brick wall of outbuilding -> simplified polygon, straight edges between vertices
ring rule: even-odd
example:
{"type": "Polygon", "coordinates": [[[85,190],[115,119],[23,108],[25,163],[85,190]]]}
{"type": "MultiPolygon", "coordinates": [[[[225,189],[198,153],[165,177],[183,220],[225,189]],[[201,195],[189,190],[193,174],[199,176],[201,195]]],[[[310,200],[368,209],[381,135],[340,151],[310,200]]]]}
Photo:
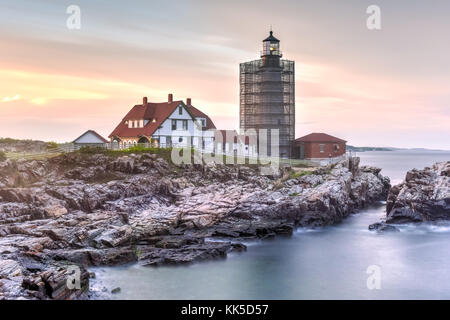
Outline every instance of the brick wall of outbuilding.
{"type": "Polygon", "coordinates": [[[317,142],[316,142],[304,142],[304,159],[318,159],[323,158],[323,159],[331,157],[331,158],[338,157],[346,153],[346,144],[344,143],[317,142]],[[320,145],[324,145],[324,152],[320,152],[320,145]]]}

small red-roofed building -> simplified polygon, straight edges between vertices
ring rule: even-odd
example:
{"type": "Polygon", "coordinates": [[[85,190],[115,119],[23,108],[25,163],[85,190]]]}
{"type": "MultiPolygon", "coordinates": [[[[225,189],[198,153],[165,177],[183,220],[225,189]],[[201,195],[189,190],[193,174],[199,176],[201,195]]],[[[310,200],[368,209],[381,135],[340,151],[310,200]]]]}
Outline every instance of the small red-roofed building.
{"type": "Polygon", "coordinates": [[[318,160],[340,158],[346,154],[346,141],[342,139],[323,133],[312,133],[305,136],[299,138],[295,140],[294,145],[294,153],[296,156],[296,158],[308,160],[318,160]]]}

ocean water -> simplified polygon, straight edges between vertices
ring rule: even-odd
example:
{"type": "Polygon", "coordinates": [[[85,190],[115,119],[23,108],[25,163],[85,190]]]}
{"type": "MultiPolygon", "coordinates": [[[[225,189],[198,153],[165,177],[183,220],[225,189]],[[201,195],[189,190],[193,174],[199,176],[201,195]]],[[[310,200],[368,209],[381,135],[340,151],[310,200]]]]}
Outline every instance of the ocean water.
{"type": "MultiPolygon", "coordinates": [[[[93,284],[94,288],[105,287],[109,290],[121,286],[121,292],[110,297],[117,299],[450,299],[450,222],[400,226],[401,232],[380,234],[368,231],[368,225],[378,221],[385,215],[385,204],[379,203],[351,216],[340,224],[317,229],[297,229],[292,237],[279,237],[269,240],[249,242],[247,252],[230,254],[228,258],[185,266],[151,268],[132,264],[118,267],[92,268],[97,277],[93,284]],[[372,268],[377,270],[377,287],[367,286],[368,278],[375,276],[366,272],[372,268]]],[[[369,152],[359,153],[362,164],[373,165],[383,168],[382,174],[389,176],[394,184],[402,181],[407,171],[413,168],[422,168],[440,161],[450,160],[450,152],[395,151],[391,152],[369,152]]]]}

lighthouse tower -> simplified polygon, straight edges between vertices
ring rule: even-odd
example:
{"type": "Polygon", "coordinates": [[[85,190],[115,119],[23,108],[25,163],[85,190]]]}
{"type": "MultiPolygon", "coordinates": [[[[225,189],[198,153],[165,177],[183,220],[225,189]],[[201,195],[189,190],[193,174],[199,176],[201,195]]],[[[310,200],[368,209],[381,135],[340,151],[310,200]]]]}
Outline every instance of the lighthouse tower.
{"type": "Polygon", "coordinates": [[[280,48],[280,41],[274,36],[271,30],[269,36],[263,40],[263,47],[260,55],[260,59],[247,62],[240,64],[240,125],[241,131],[245,131],[249,129],[254,129],[258,132],[261,129],[267,129],[268,133],[267,146],[269,156],[279,156],[283,158],[288,158],[292,157],[292,150],[295,134],[295,66],[294,61],[284,60],[280,48]],[[274,129],[278,130],[279,138],[279,155],[271,154],[271,136],[274,129]]]}

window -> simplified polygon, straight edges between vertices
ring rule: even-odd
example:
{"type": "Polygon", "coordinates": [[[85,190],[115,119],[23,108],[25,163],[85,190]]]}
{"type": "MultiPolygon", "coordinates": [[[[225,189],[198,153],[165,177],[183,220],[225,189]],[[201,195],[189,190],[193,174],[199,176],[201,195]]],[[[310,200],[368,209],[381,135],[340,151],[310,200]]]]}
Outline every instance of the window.
{"type": "Polygon", "coordinates": [[[180,138],[178,139],[180,143],[183,142],[183,138],[182,137],[178,137],[180,138]]]}
{"type": "Polygon", "coordinates": [[[334,146],[334,152],[338,152],[339,148],[339,146],[340,145],[336,144],[334,146]]]}
{"type": "Polygon", "coordinates": [[[178,107],[179,115],[182,115],[183,111],[182,110],[182,106],[180,106],[178,107]]]}
{"type": "Polygon", "coordinates": [[[183,130],[188,130],[188,121],[186,120],[182,120],[182,126],[183,130]]]}
{"type": "Polygon", "coordinates": [[[202,127],[206,127],[206,120],[205,119],[201,119],[202,125],[202,127]]]}
{"type": "Polygon", "coordinates": [[[177,121],[176,120],[172,120],[172,130],[176,130],[177,128],[177,121]]]}
{"type": "Polygon", "coordinates": [[[325,148],[325,145],[324,144],[320,144],[319,146],[320,148],[320,152],[323,153],[325,148]]]}

